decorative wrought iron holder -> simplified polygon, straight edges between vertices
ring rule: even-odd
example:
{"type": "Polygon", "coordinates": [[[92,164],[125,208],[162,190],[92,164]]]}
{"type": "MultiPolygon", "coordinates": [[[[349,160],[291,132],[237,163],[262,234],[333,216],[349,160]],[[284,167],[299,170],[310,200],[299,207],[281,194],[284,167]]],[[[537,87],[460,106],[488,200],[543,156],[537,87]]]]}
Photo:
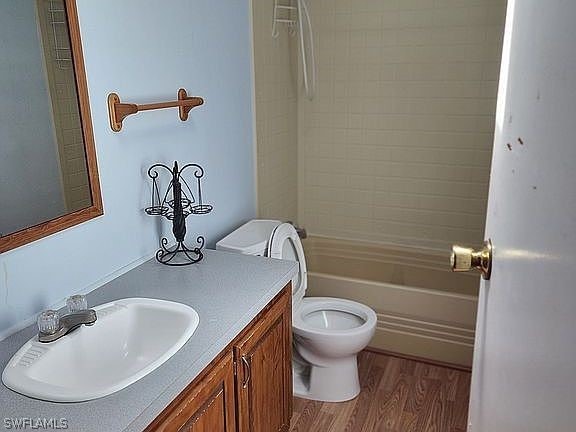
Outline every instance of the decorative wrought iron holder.
{"type": "Polygon", "coordinates": [[[168,239],[164,237],[161,241],[161,247],[156,253],[156,258],[160,263],[171,266],[181,266],[193,264],[201,261],[203,257],[202,250],[206,241],[203,236],[198,236],[196,240],[197,246],[190,248],[184,242],[186,234],[186,218],[192,214],[206,214],[212,212],[213,206],[203,203],[202,199],[201,180],[204,175],[204,169],[198,164],[186,164],[180,169],[175,161],[172,169],[165,165],[160,163],[152,165],[148,170],[148,175],[152,180],[152,198],[151,206],[145,209],[146,214],[154,216],[161,216],[172,221],[172,231],[176,240],[176,245],[168,248],[168,239]],[[158,183],[159,169],[167,171],[171,174],[172,178],[162,200],[160,196],[158,183]],[[196,196],[182,175],[187,168],[195,168],[193,174],[196,180],[196,196]]]}

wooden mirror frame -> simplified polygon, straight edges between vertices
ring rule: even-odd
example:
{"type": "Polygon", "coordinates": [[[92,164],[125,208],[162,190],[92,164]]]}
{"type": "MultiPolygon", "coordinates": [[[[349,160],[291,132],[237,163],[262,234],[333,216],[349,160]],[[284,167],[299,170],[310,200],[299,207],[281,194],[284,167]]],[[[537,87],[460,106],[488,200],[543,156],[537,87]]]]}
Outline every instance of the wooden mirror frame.
{"type": "Polygon", "coordinates": [[[0,237],[0,253],[16,248],[55,233],[97,217],[104,214],[97,166],[97,162],[86,76],[76,4],[76,0],[64,0],[66,11],[76,83],[78,99],[87,164],[87,168],[92,202],[91,206],[15,232],[4,236],[0,237]]]}

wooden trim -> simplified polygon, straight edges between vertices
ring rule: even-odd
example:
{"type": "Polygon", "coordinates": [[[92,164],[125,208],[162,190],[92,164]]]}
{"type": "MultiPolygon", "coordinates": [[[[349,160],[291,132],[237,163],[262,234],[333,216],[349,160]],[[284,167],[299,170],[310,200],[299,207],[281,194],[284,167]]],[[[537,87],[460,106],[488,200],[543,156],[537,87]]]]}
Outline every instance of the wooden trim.
{"type": "Polygon", "coordinates": [[[438,361],[416,356],[409,355],[400,353],[392,352],[385,350],[371,347],[367,347],[364,351],[380,354],[401,359],[409,360],[440,367],[442,367],[465,372],[471,372],[473,368],[466,366],[460,365],[447,362],[438,361]]]}
{"type": "MultiPolygon", "coordinates": [[[[292,282],[290,282],[287,289],[288,301],[287,311],[285,311],[285,318],[284,323],[285,327],[284,331],[288,338],[287,344],[286,361],[286,365],[287,373],[285,377],[287,381],[286,385],[290,390],[290,396],[287,401],[286,409],[288,418],[291,419],[294,411],[293,401],[294,403],[293,390],[293,369],[292,365],[293,351],[293,317],[292,298],[293,300],[292,282]]],[[[286,426],[286,432],[290,429],[290,420],[286,426]]]]}
{"type": "Polygon", "coordinates": [[[0,253],[16,248],[55,233],[102,215],[103,211],[103,206],[97,166],[97,160],[86,77],[81,38],[76,5],[76,0],[65,0],[65,3],[73,60],[82,128],[87,162],[87,168],[92,202],[91,206],[33,226],[7,235],[0,238],[0,253]]]}
{"type": "Polygon", "coordinates": [[[93,203],[92,207],[101,214],[103,214],[103,206],[97,164],[97,160],[90,106],[89,94],[87,84],[86,72],[83,54],[81,35],[76,4],[76,0],[65,0],[70,34],[72,51],[80,109],[87,161],[88,172],[93,203]]]}

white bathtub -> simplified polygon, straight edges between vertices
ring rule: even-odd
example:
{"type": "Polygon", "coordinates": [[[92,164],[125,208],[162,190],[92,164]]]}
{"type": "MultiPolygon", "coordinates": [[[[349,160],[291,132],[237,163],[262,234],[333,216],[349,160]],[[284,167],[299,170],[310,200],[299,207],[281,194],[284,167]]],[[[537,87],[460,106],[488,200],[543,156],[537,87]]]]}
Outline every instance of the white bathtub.
{"type": "Polygon", "coordinates": [[[370,346],[376,349],[443,362],[466,366],[471,366],[473,348],[479,276],[465,273],[455,274],[449,270],[447,254],[421,249],[400,247],[313,236],[304,241],[308,266],[309,296],[334,296],[358,301],[370,306],[377,312],[378,318],[377,330],[370,346]]]}

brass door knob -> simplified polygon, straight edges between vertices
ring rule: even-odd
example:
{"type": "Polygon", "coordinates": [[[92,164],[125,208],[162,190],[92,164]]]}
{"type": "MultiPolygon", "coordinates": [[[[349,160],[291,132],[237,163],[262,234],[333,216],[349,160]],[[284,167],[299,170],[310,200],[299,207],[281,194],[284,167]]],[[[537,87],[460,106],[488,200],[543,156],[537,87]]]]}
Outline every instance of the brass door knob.
{"type": "Polygon", "coordinates": [[[476,252],[473,248],[468,248],[456,245],[453,245],[450,261],[451,267],[453,272],[465,272],[473,269],[480,270],[484,279],[489,280],[491,275],[492,261],[492,241],[489,239],[484,242],[484,246],[482,250],[476,252]]]}

